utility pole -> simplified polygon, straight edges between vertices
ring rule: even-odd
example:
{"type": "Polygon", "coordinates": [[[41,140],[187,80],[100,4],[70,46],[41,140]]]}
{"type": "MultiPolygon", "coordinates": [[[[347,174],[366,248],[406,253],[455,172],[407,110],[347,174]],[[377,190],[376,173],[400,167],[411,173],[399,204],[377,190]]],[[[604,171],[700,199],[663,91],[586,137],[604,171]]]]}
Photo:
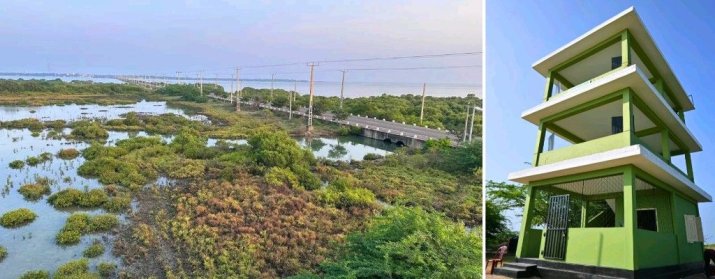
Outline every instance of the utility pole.
{"type": "Polygon", "coordinates": [[[420,121],[420,125],[422,125],[423,121],[424,107],[425,101],[426,83],[423,83],[422,97],[421,104],[420,121]]]}
{"type": "MultiPolygon", "coordinates": [[[[472,141],[473,131],[474,127],[475,117],[477,109],[480,109],[476,106],[474,106],[472,111],[471,122],[469,133],[469,139],[468,139],[471,144],[472,141]]],[[[480,110],[481,112],[481,109],[480,110]]]]}
{"type": "Polygon", "coordinates": [[[202,70],[199,74],[200,84],[199,82],[200,92],[201,96],[203,96],[203,72],[202,70]]]}
{"type": "Polygon", "coordinates": [[[314,66],[317,65],[313,62],[309,63],[310,69],[310,74],[309,95],[308,120],[307,134],[312,136],[313,126],[313,107],[314,85],[314,66]]]}
{"type": "Polygon", "coordinates": [[[240,68],[236,68],[236,111],[241,111],[240,102],[241,93],[240,95],[241,90],[240,79],[240,68]]]}
{"type": "Polygon", "coordinates": [[[292,108],[293,96],[296,91],[297,93],[297,83],[294,79],[294,90],[290,92],[289,101],[289,120],[293,119],[292,118],[292,108]]]}
{"type": "Polygon", "coordinates": [[[179,84],[180,82],[179,83],[180,79],[180,73],[178,70],[176,73],[176,83],[179,84]]]}
{"type": "Polygon", "coordinates": [[[471,105],[470,103],[467,107],[467,111],[465,121],[464,131],[463,136],[463,142],[466,142],[467,138],[467,134],[468,124],[470,114],[469,111],[471,105]]]}
{"type": "Polygon", "coordinates": [[[275,73],[272,73],[271,76],[271,84],[270,97],[269,102],[272,102],[273,98],[274,87],[274,83],[275,73]]]}
{"type": "Polygon", "coordinates": [[[340,105],[339,107],[342,111],[343,107],[344,93],[344,88],[345,76],[346,70],[343,70],[341,71],[342,73],[341,88],[340,93],[340,105]]]}

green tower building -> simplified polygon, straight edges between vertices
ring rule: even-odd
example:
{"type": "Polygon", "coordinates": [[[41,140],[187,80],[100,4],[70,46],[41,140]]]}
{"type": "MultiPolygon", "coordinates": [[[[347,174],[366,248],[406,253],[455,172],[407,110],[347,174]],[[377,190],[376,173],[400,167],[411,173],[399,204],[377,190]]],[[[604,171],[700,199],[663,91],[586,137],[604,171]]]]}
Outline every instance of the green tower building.
{"type": "Polygon", "coordinates": [[[679,278],[703,272],[703,238],[698,203],[711,201],[711,196],[696,185],[690,155],[703,149],[685,123],[685,113],[695,107],[633,8],[629,8],[538,61],[532,67],[546,78],[543,102],[523,113],[521,117],[539,127],[532,167],[509,174],[509,180],[521,183],[528,189],[516,255],[517,261],[497,270],[501,274],[519,277],[536,275],[546,278],[679,278]]]}

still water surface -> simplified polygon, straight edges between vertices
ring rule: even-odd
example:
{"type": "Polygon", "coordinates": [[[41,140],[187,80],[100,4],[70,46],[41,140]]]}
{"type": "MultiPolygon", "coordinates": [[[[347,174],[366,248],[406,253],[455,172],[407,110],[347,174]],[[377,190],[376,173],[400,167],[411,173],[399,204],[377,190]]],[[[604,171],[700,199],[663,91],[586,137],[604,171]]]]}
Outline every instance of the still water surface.
{"type": "MultiPolygon", "coordinates": [[[[53,193],[68,188],[89,189],[103,187],[96,179],[83,178],[77,174],[77,168],[85,161],[81,156],[72,160],[63,160],[56,157],[52,160],[36,166],[26,166],[18,170],[9,168],[8,164],[14,160],[21,160],[47,152],[55,154],[62,148],[74,148],[81,150],[89,146],[88,143],[46,138],[47,131],[43,131],[39,137],[33,137],[28,129],[0,129],[0,214],[19,208],[29,208],[39,216],[35,221],[23,227],[11,229],[0,227],[0,245],[7,247],[8,255],[0,265],[0,278],[16,278],[28,270],[42,269],[52,271],[69,260],[82,257],[82,251],[97,238],[105,244],[105,254],[89,261],[93,266],[102,261],[109,261],[119,264],[120,260],[112,256],[112,236],[108,234],[94,234],[83,236],[80,244],[72,246],[60,246],[55,244],[55,236],[73,210],[56,210],[46,202],[46,197],[35,202],[27,201],[17,191],[21,185],[33,182],[36,177],[48,177],[54,181],[51,187],[53,193]]],[[[115,119],[130,111],[151,114],[173,113],[191,118],[196,118],[181,109],[168,107],[165,102],[141,102],[124,106],[76,105],[29,107],[0,106],[0,120],[5,121],[21,119],[30,117],[42,120],[61,120],[72,121],[87,118],[115,119]]],[[[361,160],[365,154],[372,153],[386,155],[396,148],[394,145],[360,137],[337,137],[333,138],[295,138],[301,146],[310,148],[317,157],[335,160],[361,160]]],[[[119,140],[137,136],[148,136],[145,132],[120,132],[110,131],[106,145],[114,145],[119,140]]],[[[156,184],[170,184],[169,180],[160,177],[156,184]]],[[[101,209],[94,210],[81,210],[92,214],[103,213],[101,209]]],[[[246,144],[246,140],[228,140],[232,143],[246,144]]],[[[208,145],[214,145],[217,139],[209,139],[208,145]]],[[[165,141],[170,141],[173,136],[162,136],[165,141]]],[[[71,129],[65,129],[65,133],[70,133],[71,129]]]]}

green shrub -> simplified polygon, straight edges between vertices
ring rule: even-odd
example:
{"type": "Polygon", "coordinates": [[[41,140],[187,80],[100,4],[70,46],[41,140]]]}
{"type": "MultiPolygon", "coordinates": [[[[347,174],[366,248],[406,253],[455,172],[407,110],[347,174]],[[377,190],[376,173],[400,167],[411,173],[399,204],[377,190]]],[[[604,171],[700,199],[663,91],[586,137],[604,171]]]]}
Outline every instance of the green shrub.
{"type": "Polygon", "coordinates": [[[97,232],[102,232],[107,231],[115,227],[120,223],[116,215],[110,214],[101,214],[91,217],[90,219],[88,232],[92,233],[97,232]]]}
{"type": "Polygon", "coordinates": [[[83,208],[93,208],[103,206],[109,199],[107,193],[102,189],[93,189],[85,192],[72,188],[68,188],[52,195],[48,198],[48,202],[57,208],[66,208],[75,206],[83,208]]]}
{"type": "Polygon", "coordinates": [[[108,199],[106,192],[102,189],[93,189],[85,192],[81,195],[79,200],[77,201],[77,205],[84,208],[90,208],[102,206],[108,199]]]}
{"type": "Polygon", "coordinates": [[[20,278],[21,279],[51,279],[50,274],[48,271],[42,270],[34,270],[32,271],[28,271],[22,274],[20,278]]]}
{"type": "Polygon", "coordinates": [[[130,206],[132,201],[131,196],[127,195],[121,195],[123,196],[118,196],[109,198],[104,204],[103,207],[107,212],[117,213],[126,211],[130,206]]]}
{"type": "Polygon", "coordinates": [[[24,167],[25,166],[25,162],[21,160],[15,160],[9,163],[9,167],[13,169],[20,169],[24,167]]]}
{"type": "Polygon", "coordinates": [[[71,160],[77,158],[80,154],[80,153],[77,149],[73,148],[70,148],[66,149],[62,149],[58,152],[57,156],[62,159],[67,160],[71,160]]]}
{"type": "Polygon", "coordinates": [[[107,278],[113,276],[116,270],[117,266],[116,264],[108,262],[102,262],[97,265],[97,267],[98,271],[101,276],[105,278],[107,278]]]}
{"type": "Polygon", "coordinates": [[[300,187],[300,184],[296,176],[290,169],[278,167],[272,167],[265,176],[266,183],[273,186],[282,186],[284,185],[289,187],[294,188],[300,187]]]}
{"type": "Polygon", "coordinates": [[[369,153],[365,155],[364,154],[363,160],[369,161],[376,160],[383,158],[383,156],[378,154],[373,153],[369,153]]]}
{"type": "Polygon", "coordinates": [[[319,178],[314,174],[305,166],[297,166],[297,165],[292,168],[293,173],[297,176],[300,183],[305,189],[310,190],[314,190],[320,188],[322,184],[319,178]]]}
{"type": "Polygon", "coordinates": [[[102,140],[108,138],[108,132],[103,128],[102,128],[98,122],[83,121],[79,121],[74,123],[72,132],[71,133],[72,136],[77,139],[98,140],[102,140]]]}
{"type": "Polygon", "coordinates": [[[7,251],[5,247],[1,246],[0,247],[0,262],[2,262],[5,258],[7,255],[7,251]]]}
{"type": "Polygon", "coordinates": [[[51,192],[50,186],[47,184],[34,183],[30,184],[26,184],[21,186],[18,190],[19,193],[23,195],[25,199],[33,201],[37,200],[44,196],[50,194],[51,192]]]}
{"type": "Polygon", "coordinates": [[[77,244],[80,242],[81,234],[79,231],[69,230],[61,230],[56,236],[56,242],[61,245],[72,245],[77,244]]]}
{"type": "Polygon", "coordinates": [[[73,245],[79,243],[81,235],[90,233],[94,233],[107,231],[117,226],[119,221],[116,215],[108,214],[103,214],[92,216],[86,213],[74,213],[68,217],[64,226],[56,236],[57,243],[63,245],[73,245]]]}
{"type": "Polygon", "coordinates": [[[102,243],[98,240],[94,240],[92,244],[83,251],[84,258],[85,257],[90,258],[94,258],[99,256],[103,254],[105,250],[105,249],[102,243]]]}
{"type": "Polygon", "coordinates": [[[40,158],[30,156],[32,157],[28,157],[25,162],[30,166],[34,166],[38,165],[41,161],[40,158]]]}
{"type": "Polygon", "coordinates": [[[93,273],[89,272],[89,261],[85,258],[80,258],[82,259],[73,260],[66,263],[60,266],[55,273],[54,276],[55,279],[75,279],[79,278],[83,279],[96,278],[100,278],[98,273],[93,273]]]}
{"type": "Polygon", "coordinates": [[[37,215],[29,209],[25,208],[18,209],[7,212],[0,217],[0,223],[3,227],[10,228],[22,226],[30,223],[36,219],[37,215]]]}
{"type": "Polygon", "coordinates": [[[68,188],[51,195],[48,199],[48,202],[56,208],[66,208],[78,205],[79,200],[81,199],[84,194],[84,192],[77,189],[72,188],[68,188]]]}

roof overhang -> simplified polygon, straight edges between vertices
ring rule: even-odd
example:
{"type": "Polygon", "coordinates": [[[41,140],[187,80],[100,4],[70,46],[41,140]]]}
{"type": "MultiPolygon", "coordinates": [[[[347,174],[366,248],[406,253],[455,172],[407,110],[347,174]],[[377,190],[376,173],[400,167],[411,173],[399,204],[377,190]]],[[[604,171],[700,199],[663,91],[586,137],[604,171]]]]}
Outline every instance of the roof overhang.
{"type": "Polygon", "coordinates": [[[593,171],[628,165],[633,165],[672,187],[676,190],[698,202],[712,202],[711,196],[687,178],[687,177],[653,153],[640,145],[631,146],[563,161],[555,163],[531,168],[515,172],[509,174],[508,179],[515,182],[526,184],[547,179],[572,175],[593,171]]]}
{"type": "Polygon", "coordinates": [[[576,106],[605,96],[625,88],[631,88],[635,93],[664,123],[673,135],[682,141],[692,153],[702,151],[702,146],[680,118],[669,106],[666,100],[648,80],[644,73],[634,64],[594,80],[579,85],[550,98],[549,100],[529,109],[522,113],[522,118],[534,124],[538,125],[542,119],[576,106]]]}
{"type": "Polygon", "coordinates": [[[694,105],[688,96],[655,43],[633,7],[631,7],[594,28],[572,41],[534,63],[532,67],[544,77],[548,75],[549,70],[578,55],[624,30],[628,29],[633,37],[641,47],[645,55],[653,62],[654,66],[661,75],[665,82],[673,92],[678,101],[682,106],[683,110],[688,111],[694,109],[694,105]]]}

